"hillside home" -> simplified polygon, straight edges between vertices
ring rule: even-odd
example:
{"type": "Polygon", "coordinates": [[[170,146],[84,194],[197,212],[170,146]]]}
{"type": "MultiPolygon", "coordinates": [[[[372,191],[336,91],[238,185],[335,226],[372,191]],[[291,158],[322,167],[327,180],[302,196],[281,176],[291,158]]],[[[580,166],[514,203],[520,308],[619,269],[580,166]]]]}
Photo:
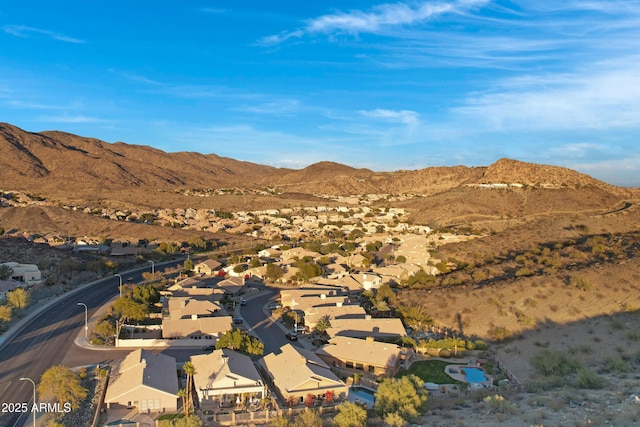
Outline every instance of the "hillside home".
{"type": "Polygon", "coordinates": [[[375,342],[372,336],[365,339],[337,336],[330,340],[328,344],[317,350],[316,354],[330,366],[340,369],[344,376],[350,376],[357,372],[365,373],[373,377],[383,376],[392,378],[398,371],[401,364],[404,349],[396,345],[382,342],[375,342]]]}
{"type": "Polygon", "coordinates": [[[265,397],[266,389],[261,377],[249,356],[227,349],[218,349],[209,354],[190,356],[195,369],[194,381],[201,408],[205,410],[215,408],[226,402],[235,402],[239,397],[260,398],[265,397]]]}
{"type": "Polygon", "coordinates": [[[176,359],[161,353],[155,354],[147,350],[139,349],[134,351],[120,361],[115,363],[112,369],[104,401],[109,409],[113,406],[125,408],[136,407],[141,412],[155,412],[176,411],[178,406],[178,383],[176,359]]]}
{"type": "Polygon", "coordinates": [[[335,396],[345,397],[348,387],[333,373],[328,365],[312,352],[287,344],[280,348],[280,353],[270,353],[258,361],[259,365],[263,371],[272,381],[282,399],[292,405],[303,403],[309,394],[315,397],[322,397],[325,393],[330,392],[335,396]]]}
{"type": "Polygon", "coordinates": [[[376,274],[368,273],[361,273],[357,274],[352,274],[351,277],[360,284],[361,290],[368,290],[375,289],[379,288],[382,284],[382,278],[376,274]]]}
{"type": "Polygon", "coordinates": [[[9,267],[12,271],[11,280],[18,282],[21,284],[28,286],[34,285],[40,283],[42,279],[41,273],[38,267],[34,264],[22,264],[15,262],[6,262],[0,264],[9,267]]]}
{"type": "Polygon", "coordinates": [[[222,266],[222,264],[216,260],[212,259],[208,259],[200,263],[194,265],[194,271],[198,274],[213,275],[217,275],[222,266]]]}

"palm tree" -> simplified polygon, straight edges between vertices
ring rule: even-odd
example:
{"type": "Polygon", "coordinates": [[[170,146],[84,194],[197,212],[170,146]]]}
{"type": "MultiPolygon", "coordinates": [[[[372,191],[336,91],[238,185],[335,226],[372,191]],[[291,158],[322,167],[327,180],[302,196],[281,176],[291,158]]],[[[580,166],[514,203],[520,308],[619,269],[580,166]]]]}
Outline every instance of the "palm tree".
{"type": "Polygon", "coordinates": [[[181,398],[184,412],[185,412],[185,418],[189,417],[188,416],[188,408],[186,402],[186,398],[187,394],[186,389],[180,389],[177,394],[177,396],[181,398]]]}
{"type": "Polygon", "coordinates": [[[191,408],[193,404],[193,396],[192,392],[194,387],[193,384],[193,376],[196,372],[195,373],[195,368],[191,362],[189,361],[184,363],[183,368],[187,378],[186,388],[186,392],[187,408],[185,413],[188,417],[188,412],[191,408]]]}

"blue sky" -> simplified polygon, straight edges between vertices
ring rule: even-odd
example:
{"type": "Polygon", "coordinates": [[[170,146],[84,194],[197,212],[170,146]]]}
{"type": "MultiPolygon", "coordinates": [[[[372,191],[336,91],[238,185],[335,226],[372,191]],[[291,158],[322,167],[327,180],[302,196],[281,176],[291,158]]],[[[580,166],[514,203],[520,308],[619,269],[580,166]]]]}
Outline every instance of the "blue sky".
{"type": "Polygon", "coordinates": [[[29,131],[60,130],[114,142],[148,145],[167,151],[197,151],[282,167],[300,168],[325,159],[380,171],[447,165],[486,166],[503,157],[569,167],[615,184],[640,186],[640,5],[638,1],[565,0],[507,1],[459,0],[379,2],[373,1],[148,1],[114,0],[110,2],[23,0],[0,4],[0,119],[29,131]]]}

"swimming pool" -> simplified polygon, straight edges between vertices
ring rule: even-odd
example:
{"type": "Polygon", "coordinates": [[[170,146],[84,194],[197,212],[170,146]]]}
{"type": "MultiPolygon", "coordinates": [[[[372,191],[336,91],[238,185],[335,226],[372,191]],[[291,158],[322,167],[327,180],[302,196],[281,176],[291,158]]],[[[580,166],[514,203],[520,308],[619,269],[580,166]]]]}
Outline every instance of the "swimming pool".
{"type": "Polygon", "coordinates": [[[478,368],[470,367],[465,367],[463,370],[466,379],[468,383],[482,383],[488,381],[485,375],[484,370],[478,368]]]}
{"type": "Polygon", "coordinates": [[[351,402],[361,402],[365,403],[368,409],[372,409],[374,405],[375,401],[375,392],[365,387],[355,386],[349,389],[347,400],[351,402]]]}

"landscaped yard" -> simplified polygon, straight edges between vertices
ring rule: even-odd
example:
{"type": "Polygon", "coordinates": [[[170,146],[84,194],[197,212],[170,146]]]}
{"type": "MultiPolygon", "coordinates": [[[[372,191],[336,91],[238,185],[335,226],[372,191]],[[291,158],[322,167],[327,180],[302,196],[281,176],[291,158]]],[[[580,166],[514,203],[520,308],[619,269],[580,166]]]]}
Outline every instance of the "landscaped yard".
{"type": "Polygon", "coordinates": [[[458,384],[460,382],[453,379],[444,372],[445,366],[453,364],[450,362],[435,360],[428,360],[426,361],[419,361],[412,364],[409,370],[401,372],[396,376],[400,377],[406,375],[413,374],[424,380],[422,381],[438,384],[458,384]]]}

